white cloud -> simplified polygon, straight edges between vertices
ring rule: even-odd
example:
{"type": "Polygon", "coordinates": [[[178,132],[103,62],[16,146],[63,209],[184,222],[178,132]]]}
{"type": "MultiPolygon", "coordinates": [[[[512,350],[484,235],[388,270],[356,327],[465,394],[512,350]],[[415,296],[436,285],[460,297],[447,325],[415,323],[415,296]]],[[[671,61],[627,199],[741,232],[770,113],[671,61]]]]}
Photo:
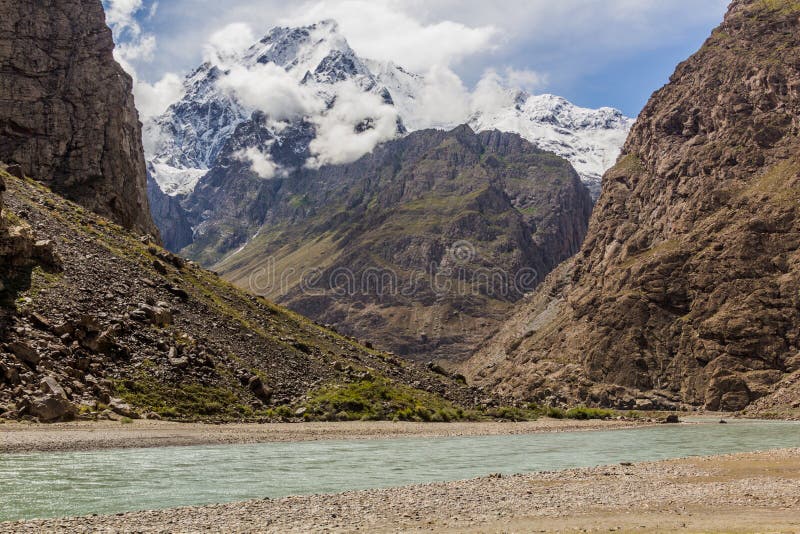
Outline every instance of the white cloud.
{"type": "Polygon", "coordinates": [[[107,22],[117,35],[127,31],[137,36],[142,30],[135,18],[135,14],[142,8],[142,0],[105,0],[107,22]]]}
{"type": "Polygon", "coordinates": [[[184,90],[183,83],[180,77],[172,73],[166,73],[162,79],[153,84],[151,84],[137,80],[134,87],[134,91],[137,108],[143,121],[150,118],[163,114],[171,104],[177,101],[183,96],[184,90]]]}
{"type": "Polygon", "coordinates": [[[155,0],[152,4],[148,12],[147,18],[149,19],[153,19],[156,15],[158,11],[159,5],[159,1],[155,0]]]}
{"type": "Polygon", "coordinates": [[[425,73],[423,86],[413,103],[403,107],[407,107],[404,118],[411,129],[435,128],[445,128],[451,125],[464,122],[470,110],[470,94],[460,77],[447,67],[434,66],[425,73]]]}
{"type": "Polygon", "coordinates": [[[506,67],[505,74],[506,86],[523,89],[530,92],[537,90],[545,86],[548,81],[548,75],[529,69],[515,69],[511,67],[506,67]]]}
{"type": "MultiPolygon", "coordinates": [[[[133,88],[137,109],[143,121],[162,113],[183,95],[183,87],[181,79],[174,73],[166,73],[156,82],[151,84],[141,80],[134,65],[152,61],[157,49],[157,39],[154,34],[143,33],[135,15],[144,8],[142,0],[105,0],[107,21],[114,34],[116,42],[114,53],[115,58],[123,68],[133,78],[133,88]]],[[[150,6],[147,13],[148,18],[154,17],[157,12],[159,4],[156,0],[150,6]]]]}
{"type": "Polygon", "coordinates": [[[157,47],[157,41],[155,36],[151,35],[143,35],[137,39],[115,46],[115,52],[118,58],[122,58],[127,64],[136,61],[148,61],[152,60],[157,47]]]}
{"type": "Polygon", "coordinates": [[[449,66],[477,52],[485,51],[492,46],[492,40],[498,31],[492,26],[471,27],[448,20],[424,25],[393,2],[385,0],[356,0],[334,1],[329,0],[303,6],[294,16],[287,17],[282,22],[288,25],[310,24],[325,19],[332,18],[338,22],[342,31],[355,51],[366,58],[395,62],[414,71],[423,71],[435,66],[449,66]]]}
{"type": "Polygon", "coordinates": [[[489,113],[505,107],[512,106],[519,90],[530,90],[541,85],[546,76],[533,71],[518,71],[508,67],[499,72],[490,68],[485,72],[472,91],[468,89],[460,77],[447,67],[433,67],[425,74],[423,84],[413,100],[404,101],[401,93],[396,99],[404,111],[403,116],[406,126],[413,130],[427,128],[449,128],[455,125],[468,122],[471,115],[477,111],[489,113]]]}
{"type": "MultiPolygon", "coordinates": [[[[665,81],[685,49],[687,54],[707,36],[709,31],[720,22],[729,0],[507,0],[500,2],[473,0],[346,0],[304,1],[266,0],[171,0],[159,2],[158,18],[168,21],[158,33],[159,51],[151,62],[135,64],[148,80],[159,79],[165,72],[190,71],[202,61],[204,45],[214,31],[230,23],[246,22],[260,37],[278,22],[309,21],[314,17],[337,16],[354,48],[360,53],[380,59],[381,53],[406,57],[408,67],[423,74],[433,64],[449,66],[471,85],[489,68],[510,65],[519,70],[531,69],[549,74],[546,90],[569,95],[614,94],[613,82],[620,77],[609,74],[627,61],[651,61],[656,75],[661,71],[665,81]],[[387,19],[372,20],[377,13],[390,12],[387,19]],[[495,29],[488,42],[482,30],[495,29]],[[597,90],[587,89],[590,78],[597,90]],[[459,28],[451,37],[452,24],[459,28]],[[365,6],[363,12],[351,6],[365,6]]],[[[642,79],[641,87],[624,89],[613,104],[639,104],[630,100],[630,94],[639,91],[645,99],[655,88],[651,77],[642,79]]]]}
{"type": "Polygon", "coordinates": [[[159,80],[152,84],[140,79],[136,70],[133,65],[134,61],[146,60],[152,57],[156,49],[156,38],[151,35],[145,35],[133,41],[117,46],[114,52],[115,58],[123,68],[133,79],[133,91],[138,112],[143,122],[165,112],[170,105],[180,99],[184,92],[184,88],[181,78],[173,73],[167,73],[159,80]]]}
{"type": "Polygon", "coordinates": [[[292,119],[314,113],[324,105],[323,101],[309,88],[301,85],[289,74],[282,68],[272,63],[260,64],[248,69],[242,66],[237,66],[230,69],[228,74],[218,82],[219,87],[231,95],[236,97],[238,101],[248,108],[262,111],[274,120],[281,121],[292,119]]]}
{"type": "Polygon", "coordinates": [[[514,92],[510,90],[505,79],[495,70],[488,69],[477,84],[471,96],[471,110],[480,110],[486,113],[490,113],[513,104],[514,92]]]}
{"type": "Polygon", "coordinates": [[[392,106],[385,104],[379,96],[371,93],[363,93],[359,88],[348,82],[344,82],[337,87],[336,98],[333,107],[322,114],[312,117],[311,121],[316,125],[317,135],[310,145],[310,149],[314,156],[307,163],[308,167],[317,168],[323,165],[349,163],[372,151],[380,143],[394,138],[397,133],[397,110],[392,106]]]}
{"type": "MultiPolygon", "coordinates": [[[[256,147],[251,147],[235,152],[234,157],[240,161],[246,162],[250,163],[251,170],[263,179],[271,179],[279,175],[285,173],[281,169],[272,159],[270,154],[256,147]]],[[[268,149],[269,145],[264,148],[268,149]]]]}
{"type": "Polygon", "coordinates": [[[204,60],[216,64],[223,64],[228,60],[245,50],[254,44],[257,39],[252,29],[248,24],[239,22],[230,24],[212,34],[208,41],[203,48],[204,52],[204,60]]]}

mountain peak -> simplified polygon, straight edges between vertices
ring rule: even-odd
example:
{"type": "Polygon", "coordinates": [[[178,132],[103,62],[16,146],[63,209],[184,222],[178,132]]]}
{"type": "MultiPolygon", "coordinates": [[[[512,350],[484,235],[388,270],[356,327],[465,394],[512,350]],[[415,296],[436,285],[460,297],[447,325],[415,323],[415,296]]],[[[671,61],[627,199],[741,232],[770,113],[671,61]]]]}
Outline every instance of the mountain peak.
{"type": "MultiPolygon", "coordinates": [[[[474,132],[497,130],[517,133],[542,149],[554,152],[570,161],[593,192],[599,192],[600,177],[615,161],[632,121],[610,108],[591,110],[575,106],[562,97],[550,94],[532,95],[519,88],[504,88],[503,98],[490,97],[483,101],[475,95],[464,107],[464,115],[432,120],[428,112],[432,79],[409,71],[391,61],[380,61],[362,58],[351,47],[335,20],[327,19],[305,26],[273,28],[259,41],[220,69],[211,64],[188,77],[185,98],[148,126],[148,149],[155,178],[164,191],[174,195],[190,193],[205,169],[213,167],[216,157],[241,124],[250,120],[253,111],[219,86],[229,69],[257,71],[261,65],[273,65],[284,69],[302,89],[296,94],[316,96],[329,105],[319,113],[329,113],[334,102],[343,102],[362,113],[364,108],[383,115],[388,111],[374,104],[376,100],[396,109],[397,133],[404,134],[418,129],[435,128],[448,130],[466,122],[474,132]],[[353,86],[365,95],[364,103],[356,103],[350,93],[353,86]],[[348,92],[347,98],[340,98],[342,91],[348,92]]],[[[308,147],[315,138],[317,119],[304,128],[289,130],[303,133],[305,146],[296,146],[293,161],[300,155],[308,153],[308,147]]],[[[392,138],[395,129],[386,127],[373,144],[392,138]]],[[[277,131],[260,138],[270,140],[285,137],[277,131]]],[[[263,153],[272,153],[275,145],[254,147],[263,153]]],[[[365,116],[363,122],[374,123],[374,117],[365,116]]],[[[351,113],[343,112],[341,117],[350,117],[351,113]]]]}

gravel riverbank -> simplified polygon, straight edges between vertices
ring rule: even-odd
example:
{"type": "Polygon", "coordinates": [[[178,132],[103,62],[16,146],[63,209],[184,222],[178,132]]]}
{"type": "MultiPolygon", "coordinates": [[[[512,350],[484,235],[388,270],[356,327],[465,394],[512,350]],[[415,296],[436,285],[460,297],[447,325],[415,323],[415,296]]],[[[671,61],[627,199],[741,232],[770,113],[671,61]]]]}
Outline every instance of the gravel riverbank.
{"type": "Polygon", "coordinates": [[[397,531],[482,532],[612,531],[635,532],[800,532],[800,448],[775,451],[592,468],[504,477],[487,477],[471,480],[337,494],[296,497],[115,515],[0,524],[0,532],[132,532],[393,532],[397,531]]]}
{"type": "Polygon", "coordinates": [[[546,419],[526,422],[468,422],[446,423],[376,422],[298,423],[212,425],[139,420],[126,424],[115,422],[78,422],[46,425],[19,423],[0,424],[0,453],[46,451],[72,451],[101,449],[199,445],[244,444],[274,442],[350,439],[379,439],[413,437],[441,437],[501,435],[607,429],[629,428],[646,424],[641,422],[614,420],[596,420],[586,421],[546,419]]]}

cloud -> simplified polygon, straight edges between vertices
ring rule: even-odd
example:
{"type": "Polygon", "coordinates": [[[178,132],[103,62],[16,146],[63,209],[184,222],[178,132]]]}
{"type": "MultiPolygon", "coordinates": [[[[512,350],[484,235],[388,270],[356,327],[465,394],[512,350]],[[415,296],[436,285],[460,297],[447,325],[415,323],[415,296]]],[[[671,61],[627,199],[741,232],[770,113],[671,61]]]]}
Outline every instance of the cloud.
{"type": "Polygon", "coordinates": [[[115,52],[117,56],[129,64],[135,61],[151,61],[157,48],[157,41],[155,36],[151,35],[143,35],[137,39],[119,44],[115,48],[115,52]]]}
{"type": "Polygon", "coordinates": [[[450,66],[477,52],[482,52],[492,47],[492,40],[498,32],[493,26],[471,27],[449,20],[424,25],[408,13],[398,7],[397,3],[384,0],[356,0],[334,1],[329,0],[305,5],[294,15],[285,18],[282,22],[287,25],[309,24],[331,18],[338,22],[349,43],[358,54],[371,59],[395,62],[411,70],[424,71],[434,66],[450,66]]]}
{"type": "Polygon", "coordinates": [[[477,111],[488,113],[512,106],[520,90],[531,91],[541,87],[546,83],[547,75],[530,70],[518,70],[508,67],[499,72],[494,69],[487,69],[477,84],[470,97],[471,114],[477,111]]]}
{"type": "MultiPolygon", "coordinates": [[[[414,101],[402,106],[407,109],[404,118],[407,127],[411,129],[436,128],[445,128],[465,121],[470,109],[470,94],[460,77],[447,67],[434,66],[425,73],[423,84],[414,101]]],[[[402,99],[402,94],[397,96],[402,99]]]]}
{"type": "MultiPolygon", "coordinates": [[[[116,44],[114,52],[115,58],[123,68],[133,79],[133,88],[137,109],[143,121],[161,114],[184,93],[181,79],[174,73],[165,73],[159,80],[152,84],[140,79],[135,65],[152,61],[158,46],[156,35],[143,32],[135,16],[146,7],[141,0],[104,0],[107,21],[115,37],[116,44]]],[[[154,1],[147,11],[147,18],[153,18],[156,14],[160,3],[154,1]]]]}
{"type": "Polygon", "coordinates": [[[477,111],[489,113],[513,105],[519,90],[531,90],[542,85],[547,76],[530,70],[521,71],[508,67],[499,72],[493,69],[486,70],[471,92],[455,72],[445,67],[433,67],[425,74],[422,87],[413,100],[404,102],[402,94],[395,98],[404,110],[403,118],[407,127],[413,130],[428,128],[448,128],[467,122],[472,114],[477,111]]]}
{"type": "Polygon", "coordinates": [[[348,82],[342,82],[336,89],[336,98],[332,108],[311,118],[316,127],[316,138],[310,143],[310,149],[314,156],[306,163],[309,168],[318,168],[324,165],[349,163],[372,151],[380,143],[394,138],[397,134],[397,110],[392,106],[385,104],[380,96],[370,93],[364,93],[356,86],[348,82]]]}
{"type": "Polygon", "coordinates": [[[156,15],[158,11],[159,5],[159,1],[155,0],[151,5],[147,16],[148,20],[152,20],[156,15]]]}
{"type": "Polygon", "coordinates": [[[105,0],[104,3],[106,7],[106,17],[109,25],[116,34],[121,34],[125,32],[130,32],[133,36],[137,35],[141,32],[141,28],[135,18],[136,13],[142,9],[142,0],[105,0]]]}
{"type": "Polygon", "coordinates": [[[237,66],[230,69],[227,75],[220,79],[218,86],[249,109],[262,111],[273,120],[280,121],[293,119],[315,113],[324,106],[324,102],[317,96],[311,88],[301,85],[286,71],[273,63],[258,64],[252,68],[237,66]]]}
{"type": "MultiPolygon", "coordinates": [[[[238,151],[233,155],[237,160],[249,163],[252,171],[262,179],[271,179],[277,176],[285,173],[271,158],[270,154],[256,147],[251,147],[238,151]]],[[[268,149],[269,145],[264,148],[268,149]]]]}
{"type": "Polygon", "coordinates": [[[506,85],[510,87],[519,88],[528,91],[534,91],[546,86],[549,76],[540,72],[528,69],[515,69],[511,67],[506,67],[505,74],[506,85]]]}
{"type": "Polygon", "coordinates": [[[154,55],[156,48],[156,38],[151,35],[144,35],[130,42],[119,45],[115,48],[114,54],[115,58],[126,72],[132,77],[134,95],[137,109],[143,122],[165,112],[170,105],[180,99],[184,93],[183,83],[180,77],[173,73],[167,73],[159,80],[152,84],[140,79],[133,63],[137,61],[146,60],[154,55]]]}
{"type": "Polygon", "coordinates": [[[255,43],[257,39],[252,29],[248,24],[239,22],[230,24],[215,32],[211,36],[208,42],[203,46],[204,54],[204,60],[216,64],[223,64],[251,46],[255,43]]]}
{"type": "Polygon", "coordinates": [[[472,111],[480,110],[486,113],[490,113],[513,104],[515,92],[509,89],[507,78],[503,78],[497,71],[489,68],[484,74],[477,84],[474,91],[471,96],[470,106],[472,111]]]}
{"type": "Polygon", "coordinates": [[[545,90],[570,96],[585,104],[608,95],[614,104],[630,104],[635,114],[640,99],[649,96],[655,88],[653,77],[662,74],[665,82],[678,60],[686,57],[720,21],[730,0],[506,0],[497,3],[478,0],[334,0],[316,1],[254,0],[162,0],[155,20],[142,22],[145,31],[153,31],[159,40],[159,50],[151,62],[137,62],[135,66],[148,81],[160,79],[165,72],[189,72],[203,60],[203,46],[213,32],[231,23],[246,22],[260,37],[276,24],[336,16],[354,48],[364,56],[389,56],[411,69],[424,74],[433,64],[449,66],[472,88],[486,69],[509,65],[521,72],[528,69],[549,74],[545,90]],[[617,71],[636,64],[652,64],[650,77],[617,71]],[[628,80],[625,90],[616,89],[621,80],[628,80]],[[487,41],[486,29],[494,31],[487,41]],[[630,95],[641,94],[632,103],[630,95]]]}
{"type": "Polygon", "coordinates": [[[134,88],[135,97],[137,108],[143,121],[163,114],[171,104],[179,100],[184,95],[184,88],[183,83],[180,77],[172,73],[166,73],[162,79],[153,84],[137,81],[134,88]]]}

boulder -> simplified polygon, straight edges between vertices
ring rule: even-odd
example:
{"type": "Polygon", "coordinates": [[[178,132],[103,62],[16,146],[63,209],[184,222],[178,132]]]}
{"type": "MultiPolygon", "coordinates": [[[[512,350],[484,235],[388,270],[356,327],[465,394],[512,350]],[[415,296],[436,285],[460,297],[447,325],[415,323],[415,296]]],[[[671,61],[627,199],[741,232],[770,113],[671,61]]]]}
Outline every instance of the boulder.
{"type": "Polygon", "coordinates": [[[48,394],[56,396],[62,398],[66,399],[67,397],[65,390],[61,386],[54,376],[47,376],[42,379],[41,386],[42,391],[48,394]]]}
{"type": "Polygon", "coordinates": [[[44,265],[51,268],[62,268],[62,260],[56,252],[53,242],[49,240],[38,240],[33,244],[32,253],[32,257],[39,262],[44,265]]]}
{"type": "Polygon", "coordinates": [[[16,341],[7,345],[7,350],[15,355],[20,360],[34,367],[41,361],[41,357],[37,350],[26,343],[21,341],[16,341]]]}
{"type": "Polygon", "coordinates": [[[110,410],[119,415],[133,419],[138,419],[139,415],[130,404],[125,403],[122,399],[116,398],[111,398],[108,404],[110,410]]]}
{"type": "Polygon", "coordinates": [[[131,318],[137,320],[143,318],[155,326],[164,327],[168,326],[172,324],[173,318],[171,310],[163,307],[145,304],[141,304],[138,309],[131,314],[131,318]]]}
{"type": "Polygon", "coordinates": [[[269,387],[264,384],[260,377],[253,375],[248,382],[248,387],[253,393],[256,397],[263,401],[268,401],[272,397],[273,391],[269,387]]]}
{"type": "Polygon", "coordinates": [[[55,395],[45,395],[45,396],[33,398],[29,403],[27,411],[42,422],[52,422],[62,420],[71,419],[75,414],[75,407],[65,398],[55,395]]]}

